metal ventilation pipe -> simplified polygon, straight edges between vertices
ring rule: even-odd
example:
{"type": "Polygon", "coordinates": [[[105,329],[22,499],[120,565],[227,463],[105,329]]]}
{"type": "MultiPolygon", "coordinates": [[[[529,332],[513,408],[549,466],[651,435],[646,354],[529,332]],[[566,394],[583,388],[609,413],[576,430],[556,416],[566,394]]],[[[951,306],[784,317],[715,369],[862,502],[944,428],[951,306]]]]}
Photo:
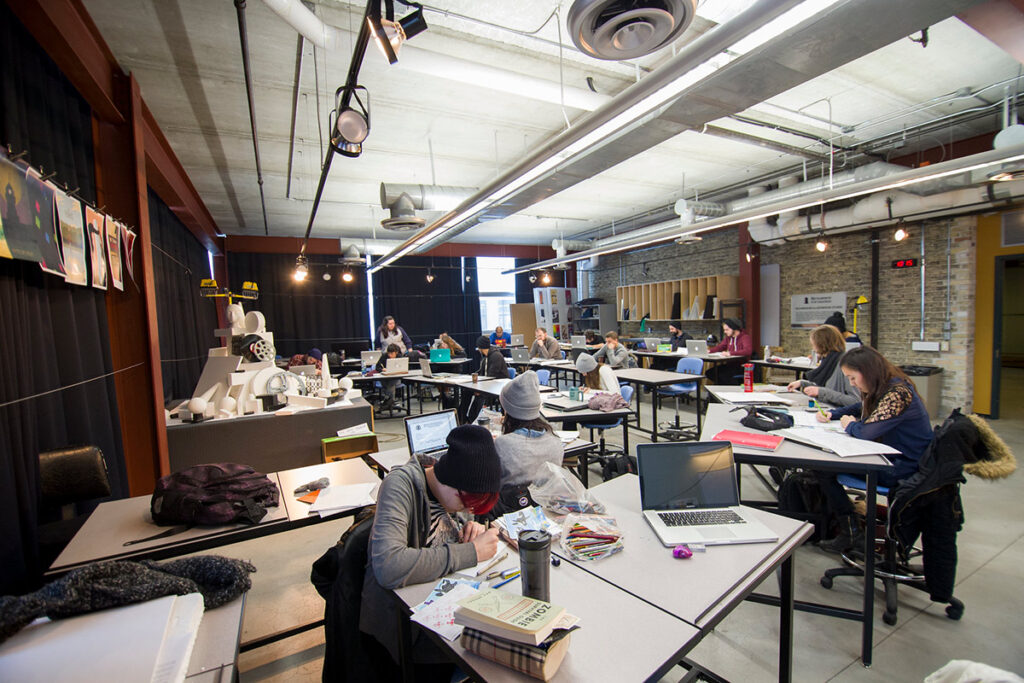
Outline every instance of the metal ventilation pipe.
{"type": "Polygon", "coordinates": [[[401,242],[396,240],[364,239],[359,239],[354,241],[345,248],[345,239],[341,237],[342,258],[346,259],[355,258],[361,258],[365,255],[371,255],[378,256],[386,254],[392,249],[401,244],[401,242]]]}
{"type": "Polygon", "coordinates": [[[557,257],[562,257],[566,255],[568,250],[579,251],[589,249],[593,244],[589,241],[577,240],[575,241],[556,238],[551,241],[551,247],[555,250],[557,257]]]}
{"type": "Polygon", "coordinates": [[[430,186],[418,184],[407,184],[385,183],[381,182],[380,187],[380,194],[381,208],[391,208],[393,204],[402,200],[403,195],[407,197],[413,209],[422,210],[447,211],[454,208],[471,195],[476,192],[478,188],[446,186],[430,186]]]}

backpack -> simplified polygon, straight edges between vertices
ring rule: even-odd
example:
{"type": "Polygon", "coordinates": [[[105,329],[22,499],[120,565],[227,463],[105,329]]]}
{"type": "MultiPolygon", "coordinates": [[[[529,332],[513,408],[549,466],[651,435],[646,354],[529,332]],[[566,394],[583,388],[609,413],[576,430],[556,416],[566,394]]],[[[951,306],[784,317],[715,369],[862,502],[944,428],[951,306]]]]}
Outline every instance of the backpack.
{"type": "Polygon", "coordinates": [[[815,525],[815,531],[807,542],[812,542],[822,539],[822,530],[829,531],[835,521],[828,508],[827,502],[816,477],[813,472],[804,470],[793,470],[788,473],[780,484],[778,490],[778,513],[798,519],[812,521],[815,525]]]}
{"type": "Polygon", "coordinates": [[[256,524],[265,516],[267,507],[276,507],[279,501],[279,489],[266,475],[254,471],[250,466],[231,463],[219,463],[194,466],[159,479],[151,499],[151,511],[154,522],[159,525],[220,525],[238,522],[256,524]]]}

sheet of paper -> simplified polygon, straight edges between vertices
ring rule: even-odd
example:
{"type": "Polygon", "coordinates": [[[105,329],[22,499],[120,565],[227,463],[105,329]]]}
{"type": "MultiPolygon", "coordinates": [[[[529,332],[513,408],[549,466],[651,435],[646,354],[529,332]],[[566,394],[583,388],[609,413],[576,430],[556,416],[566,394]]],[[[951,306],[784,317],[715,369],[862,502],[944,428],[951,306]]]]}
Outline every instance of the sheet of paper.
{"type": "Polygon", "coordinates": [[[329,486],[321,490],[316,500],[311,506],[310,511],[319,513],[328,512],[335,512],[339,510],[374,504],[373,490],[380,484],[372,483],[360,483],[356,484],[329,486]]]}
{"type": "Polygon", "coordinates": [[[491,571],[497,571],[511,567],[513,562],[518,564],[518,552],[512,549],[508,544],[501,540],[499,540],[496,553],[489,558],[481,561],[472,569],[462,570],[465,574],[476,577],[482,570],[487,569],[496,558],[505,555],[505,558],[494,564],[485,574],[491,571]]]}
{"type": "Polygon", "coordinates": [[[361,424],[340,430],[336,432],[337,436],[340,437],[360,435],[373,433],[370,429],[368,423],[361,423],[361,424]]]}
{"type": "Polygon", "coordinates": [[[778,434],[795,441],[813,445],[843,457],[849,457],[880,454],[885,455],[900,453],[897,449],[882,443],[854,438],[844,433],[839,433],[829,430],[805,427],[793,427],[788,429],[778,430],[778,434]]]}
{"type": "Polygon", "coordinates": [[[576,431],[565,431],[555,430],[554,433],[564,444],[570,443],[579,437],[579,433],[576,431]]]}
{"type": "Polygon", "coordinates": [[[427,600],[413,608],[412,620],[437,633],[448,640],[453,641],[461,635],[463,627],[454,623],[454,614],[458,601],[475,593],[477,589],[465,582],[457,582],[441,597],[434,597],[437,589],[431,592],[431,597],[427,600]]]}
{"type": "Polygon", "coordinates": [[[793,400],[780,397],[774,394],[763,392],[721,392],[719,395],[724,401],[735,404],[746,403],[781,403],[789,405],[793,404],[793,400]]]}

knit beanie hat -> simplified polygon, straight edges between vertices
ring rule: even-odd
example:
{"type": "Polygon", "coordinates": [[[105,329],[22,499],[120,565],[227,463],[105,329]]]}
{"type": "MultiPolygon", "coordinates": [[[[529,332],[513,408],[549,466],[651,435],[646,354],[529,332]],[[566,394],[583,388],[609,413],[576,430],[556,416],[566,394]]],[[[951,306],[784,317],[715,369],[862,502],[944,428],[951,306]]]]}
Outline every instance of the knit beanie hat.
{"type": "Polygon", "coordinates": [[[452,430],[446,439],[449,449],[437,462],[433,468],[439,482],[447,486],[470,493],[493,493],[500,490],[501,467],[490,430],[477,425],[463,425],[452,430]]]}
{"type": "Polygon", "coordinates": [[[317,348],[312,348],[307,355],[319,361],[322,361],[323,354],[321,350],[317,348]]]}
{"type": "Polygon", "coordinates": [[[476,345],[478,349],[489,349],[491,345],[488,337],[481,335],[478,339],[476,345]]]}
{"type": "Polygon", "coordinates": [[[837,328],[841,332],[845,332],[846,330],[845,320],[843,314],[839,311],[835,312],[826,319],[823,324],[827,325],[831,325],[837,328]]]}
{"type": "Polygon", "coordinates": [[[506,414],[513,418],[521,420],[534,420],[540,416],[541,404],[541,399],[537,374],[531,370],[518,375],[510,382],[503,387],[500,393],[499,400],[506,414]]]}
{"type": "Polygon", "coordinates": [[[590,354],[582,353],[576,360],[575,364],[578,371],[583,374],[586,374],[595,370],[598,366],[597,361],[590,354]]]}

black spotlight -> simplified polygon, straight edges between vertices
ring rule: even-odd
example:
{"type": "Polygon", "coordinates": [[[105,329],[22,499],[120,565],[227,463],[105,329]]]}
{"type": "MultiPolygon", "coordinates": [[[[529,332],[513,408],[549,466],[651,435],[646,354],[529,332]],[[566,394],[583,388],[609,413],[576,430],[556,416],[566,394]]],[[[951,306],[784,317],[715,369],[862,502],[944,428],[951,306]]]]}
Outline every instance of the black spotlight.
{"type": "Polygon", "coordinates": [[[362,144],[368,135],[370,128],[369,95],[367,89],[361,85],[350,88],[343,86],[336,91],[336,110],[337,114],[331,134],[331,145],[339,154],[349,157],[358,157],[362,151],[362,144]],[[351,98],[348,105],[341,106],[346,92],[351,93],[351,98]],[[359,94],[361,90],[366,100],[365,105],[359,94]]]}
{"type": "Polygon", "coordinates": [[[379,5],[373,6],[367,16],[368,25],[372,36],[381,52],[392,65],[398,62],[398,54],[403,43],[428,28],[423,13],[423,7],[418,3],[408,2],[402,3],[417,8],[412,12],[396,21],[395,17],[393,0],[384,0],[385,16],[381,17],[379,5]]]}

